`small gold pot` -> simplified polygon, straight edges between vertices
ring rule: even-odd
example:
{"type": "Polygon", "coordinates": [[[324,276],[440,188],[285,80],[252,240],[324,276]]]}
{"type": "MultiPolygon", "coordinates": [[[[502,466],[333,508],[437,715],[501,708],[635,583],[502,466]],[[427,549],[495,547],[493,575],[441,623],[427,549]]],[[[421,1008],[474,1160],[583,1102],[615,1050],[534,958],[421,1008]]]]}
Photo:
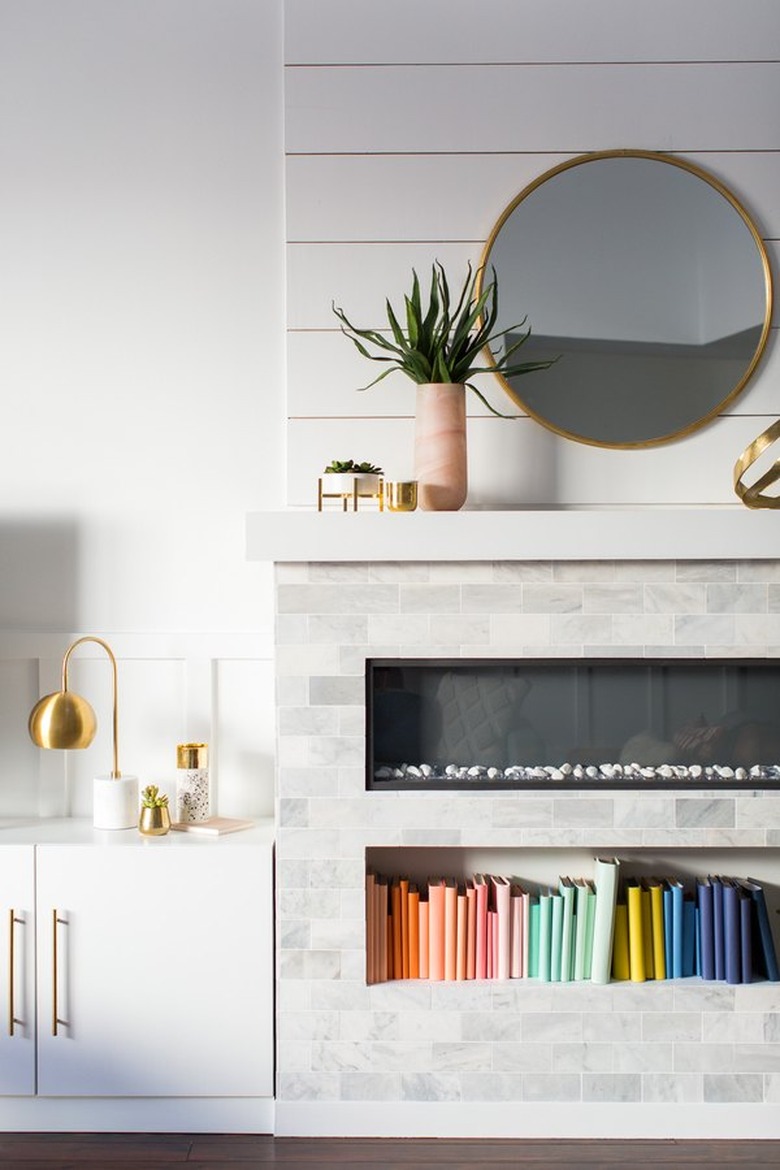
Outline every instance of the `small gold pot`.
{"type": "Polygon", "coordinates": [[[410,512],[415,510],[417,506],[417,481],[392,481],[384,480],[384,505],[391,512],[410,512]]]}
{"type": "Polygon", "coordinates": [[[169,831],[171,823],[169,810],[167,806],[158,806],[154,807],[142,807],[138,826],[140,834],[152,836],[166,835],[169,831]]]}

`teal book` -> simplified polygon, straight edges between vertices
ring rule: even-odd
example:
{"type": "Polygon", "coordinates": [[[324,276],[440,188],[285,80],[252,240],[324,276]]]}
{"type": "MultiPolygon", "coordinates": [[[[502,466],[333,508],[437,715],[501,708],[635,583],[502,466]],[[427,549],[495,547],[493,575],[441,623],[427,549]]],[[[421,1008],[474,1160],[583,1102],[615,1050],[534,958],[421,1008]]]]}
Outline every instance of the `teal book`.
{"type": "Polygon", "coordinates": [[[541,887],[539,897],[539,936],[538,959],[538,977],[541,982],[549,982],[551,978],[551,933],[553,892],[551,888],[541,887]]]}
{"type": "Polygon", "coordinates": [[[551,898],[550,958],[550,981],[555,982],[561,981],[561,967],[564,907],[563,896],[557,891],[551,891],[551,898]]]}
{"type": "Polygon", "coordinates": [[[575,936],[575,953],[574,980],[590,980],[592,957],[594,911],[595,909],[595,890],[591,881],[582,880],[577,883],[577,900],[575,910],[576,931],[575,936]]]}
{"type": "Polygon", "coordinates": [[[533,896],[530,900],[528,916],[529,926],[528,955],[528,963],[526,969],[526,976],[532,978],[539,978],[539,957],[540,909],[539,900],[533,896]]]}
{"type": "Polygon", "coordinates": [[[562,902],[561,948],[559,978],[561,982],[568,982],[572,980],[574,971],[574,955],[576,931],[575,919],[576,915],[576,888],[574,883],[569,877],[559,878],[559,892],[562,902]]]}

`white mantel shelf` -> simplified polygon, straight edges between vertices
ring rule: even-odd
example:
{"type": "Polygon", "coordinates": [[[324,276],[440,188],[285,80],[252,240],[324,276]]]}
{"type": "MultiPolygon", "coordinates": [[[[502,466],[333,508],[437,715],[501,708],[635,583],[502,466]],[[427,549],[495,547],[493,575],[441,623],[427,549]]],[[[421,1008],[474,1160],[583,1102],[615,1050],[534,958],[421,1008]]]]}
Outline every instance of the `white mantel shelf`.
{"type": "Polygon", "coordinates": [[[250,513],[247,518],[247,559],[254,561],[289,562],[449,561],[628,560],[744,560],[780,558],[780,515],[772,510],[750,510],[740,505],[734,507],[487,511],[390,513],[296,510],[250,513]]]}

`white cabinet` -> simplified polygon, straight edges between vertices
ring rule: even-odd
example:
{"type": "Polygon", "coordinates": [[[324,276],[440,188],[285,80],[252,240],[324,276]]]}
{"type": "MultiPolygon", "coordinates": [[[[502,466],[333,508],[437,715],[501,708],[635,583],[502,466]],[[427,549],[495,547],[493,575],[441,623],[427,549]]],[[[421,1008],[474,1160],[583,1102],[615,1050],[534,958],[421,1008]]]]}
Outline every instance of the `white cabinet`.
{"type": "Polygon", "coordinates": [[[93,1104],[103,1098],[252,1099],[273,1098],[273,994],[272,845],[269,837],[207,840],[181,834],[146,840],[135,833],[101,834],[64,831],[30,845],[6,844],[0,832],[0,894],[7,918],[3,946],[6,971],[15,970],[8,997],[9,1022],[0,1041],[0,1094],[44,1098],[88,1098],[93,1104]],[[13,1035],[10,1022],[11,988],[14,996],[13,1035]]]}
{"type": "Polygon", "coordinates": [[[35,1092],[35,980],[34,849],[31,845],[17,844],[0,850],[0,912],[3,916],[0,931],[0,986],[5,992],[0,1028],[0,1093],[7,1095],[27,1095],[35,1092]]]}

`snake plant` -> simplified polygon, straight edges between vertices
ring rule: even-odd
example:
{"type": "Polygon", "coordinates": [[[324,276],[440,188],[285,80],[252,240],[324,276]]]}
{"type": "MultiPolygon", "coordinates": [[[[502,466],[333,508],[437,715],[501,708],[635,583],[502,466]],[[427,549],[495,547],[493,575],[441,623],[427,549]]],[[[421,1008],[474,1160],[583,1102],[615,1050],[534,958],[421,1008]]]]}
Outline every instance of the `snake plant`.
{"type": "Polygon", "coordinates": [[[391,334],[354,326],[341,308],[333,304],[332,308],[341,325],[341,330],[354,344],[361,355],[373,361],[387,364],[388,368],[360,390],[369,389],[393,372],[400,371],[416,383],[459,383],[467,385],[494,415],[505,417],[489,403],[472,381],[477,374],[495,372],[509,378],[548,368],[554,360],[519,362],[511,360],[532,332],[528,329],[498,357],[493,357],[489,364],[479,364],[484,360],[483,351],[508,334],[525,329],[527,317],[516,325],[494,332],[498,315],[498,294],[495,268],[490,282],[480,289],[483,267],[474,272],[469,262],[466,278],[453,308],[446,272],[439,261],[432,265],[431,283],[427,304],[423,306],[419,278],[413,269],[411,295],[405,295],[405,329],[388,299],[385,306],[391,334]]]}

